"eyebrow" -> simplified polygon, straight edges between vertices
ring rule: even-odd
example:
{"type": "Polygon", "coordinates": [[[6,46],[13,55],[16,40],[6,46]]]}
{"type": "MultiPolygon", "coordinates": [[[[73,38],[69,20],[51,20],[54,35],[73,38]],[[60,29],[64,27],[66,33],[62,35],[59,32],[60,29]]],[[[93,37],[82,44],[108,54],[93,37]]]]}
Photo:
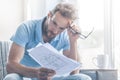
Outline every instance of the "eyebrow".
{"type": "Polygon", "coordinates": [[[53,23],[58,26],[59,26],[60,29],[63,30],[67,28],[66,26],[65,28],[58,25],[57,22],[52,19],[53,23]]]}

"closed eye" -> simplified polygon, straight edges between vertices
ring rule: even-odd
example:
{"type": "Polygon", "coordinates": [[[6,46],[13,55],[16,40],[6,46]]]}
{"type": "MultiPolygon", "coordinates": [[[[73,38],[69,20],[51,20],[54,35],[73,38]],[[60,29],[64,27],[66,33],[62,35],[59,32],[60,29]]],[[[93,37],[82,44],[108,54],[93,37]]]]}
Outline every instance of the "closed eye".
{"type": "Polygon", "coordinates": [[[65,30],[65,28],[60,27],[60,30],[65,30]]]}
{"type": "MultiPolygon", "coordinates": [[[[56,22],[54,20],[53,23],[56,27],[58,26],[56,22]]],[[[61,27],[58,28],[61,30],[65,30],[65,28],[61,27]]]]}
{"type": "Polygon", "coordinates": [[[55,26],[57,26],[57,23],[54,21],[52,21],[55,26]]]}

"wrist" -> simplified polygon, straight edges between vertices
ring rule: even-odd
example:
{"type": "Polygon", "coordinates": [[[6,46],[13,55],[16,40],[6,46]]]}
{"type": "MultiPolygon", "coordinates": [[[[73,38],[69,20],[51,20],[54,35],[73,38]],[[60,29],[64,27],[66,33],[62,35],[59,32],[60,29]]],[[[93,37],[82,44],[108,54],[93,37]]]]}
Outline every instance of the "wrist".
{"type": "Polygon", "coordinates": [[[70,45],[73,46],[77,46],[77,41],[70,41],[70,45]]]}

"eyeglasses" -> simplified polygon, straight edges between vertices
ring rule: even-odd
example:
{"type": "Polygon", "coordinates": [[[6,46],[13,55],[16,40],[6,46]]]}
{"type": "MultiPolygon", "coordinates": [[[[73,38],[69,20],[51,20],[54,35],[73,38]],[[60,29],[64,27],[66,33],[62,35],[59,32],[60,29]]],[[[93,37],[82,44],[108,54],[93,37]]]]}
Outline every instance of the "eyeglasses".
{"type": "MultiPolygon", "coordinates": [[[[85,39],[89,37],[87,36],[90,36],[94,29],[94,26],[92,29],[87,35],[85,35],[80,32],[76,31],[72,28],[70,26],[71,31],[76,34],[79,34],[79,36],[81,39],[85,39]]],[[[52,19],[54,18],[49,19],[51,20],[52,24],[56,27],[58,27],[57,23],[52,19]]],[[[59,26],[59,29],[62,31],[66,29],[68,27],[64,27],[64,28],[59,26]]]]}
{"type": "Polygon", "coordinates": [[[80,35],[78,36],[82,39],[84,39],[88,38],[89,34],[90,36],[94,29],[94,26],[91,31],[86,35],[84,35],[80,32],[75,31],[73,28],[70,28],[73,33],[78,34],[80,35]]]}

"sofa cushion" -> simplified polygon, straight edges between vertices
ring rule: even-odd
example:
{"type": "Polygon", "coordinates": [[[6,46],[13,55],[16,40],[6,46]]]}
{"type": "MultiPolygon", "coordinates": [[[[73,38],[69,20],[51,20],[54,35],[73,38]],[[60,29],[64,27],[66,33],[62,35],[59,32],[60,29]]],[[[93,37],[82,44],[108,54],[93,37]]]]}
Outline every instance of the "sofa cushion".
{"type": "Polygon", "coordinates": [[[86,69],[84,70],[80,70],[80,74],[81,73],[88,75],[93,79],[91,80],[97,80],[96,70],[91,70],[87,69],[89,70],[86,69]]]}
{"type": "Polygon", "coordinates": [[[0,80],[1,80],[2,76],[2,69],[0,65],[0,80]]]}
{"type": "Polygon", "coordinates": [[[1,52],[1,41],[0,44],[0,80],[1,80],[2,76],[2,63],[1,52]]]}
{"type": "Polygon", "coordinates": [[[98,80],[118,80],[117,77],[117,70],[100,70],[98,71],[97,72],[98,76],[98,80]]]}
{"type": "Polygon", "coordinates": [[[89,75],[92,79],[93,80],[119,80],[116,78],[118,78],[117,74],[118,76],[117,72],[118,73],[116,69],[81,69],[80,73],[83,73],[89,75]]]}
{"type": "Polygon", "coordinates": [[[10,42],[6,41],[0,41],[0,70],[1,68],[0,75],[0,80],[4,79],[3,78],[6,74],[6,69],[7,55],[8,51],[9,53],[10,42]]]}

